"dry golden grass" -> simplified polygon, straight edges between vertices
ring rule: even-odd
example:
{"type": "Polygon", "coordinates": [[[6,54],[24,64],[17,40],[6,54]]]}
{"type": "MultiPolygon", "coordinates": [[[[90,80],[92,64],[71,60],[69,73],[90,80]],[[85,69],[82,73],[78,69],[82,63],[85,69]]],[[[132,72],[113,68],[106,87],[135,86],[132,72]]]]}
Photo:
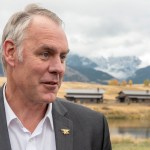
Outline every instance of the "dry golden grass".
{"type": "MultiPolygon", "coordinates": [[[[150,118],[150,104],[132,104],[128,105],[126,104],[122,104],[116,103],[116,97],[121,90],[146,90],[150,89],[150,87],[146,87],[143,85],[136,85],[128,86],[130,85],[124,86],[118,86],[104,85],[92,83],[71,82],[63,82],[58,94],[58,97],[63,98],[66,93],[66,90],[69,89],[95,89],[97,88],[102,89],[105,91],[104,96],[104,103],[96,104],[98,103],[85,103],[81,104],[92,109],[96,111],[103,112],[108,118],[121,119],[145,119],[150,118]]],[[[6,78],[4,77],[0,77],[0,85],[2,85],[5,81],[6,83],[6,78]]]]}
{"type": "MultiPolygon", "coordinates": [[[[146,87],[142,84],[135,85],[135,84],[131,86],[127,85],[128,86],[119,86],[105,85],[93,83],[89,83],[77,82],[63,82],[58,94],[58,97],[63,98],[64,98],[65,93],[66,95],[66,90],[69,89],[97,89],[97,88],[101,89],[105,91],[104,95],[104,99],[107,101],[115,100],[116,97],[121,90],[150,90],[150,87],[146,87]]],[[[5,81],[6,83],[6,77],[0,77],[0,87],[5,81]]]]}
{"type": "Polygon", "coordinates": [[[116,138],[111,138],[112,144],[112,149],[115,150],[149,150],[150,144],[150,139],[137,139],[130,137],[120,137],[116,138]]]}
{"type": "Polygon", "coordinates": [[[63,82],[63,83],[58,94],[59,97],[64,98],[64,96],[66,93],[65,91],[68,89],[95,89],[97,88],[102,89],[105,91],[104,96],[104,103],[96,104],[98,103],[82,103],[82,105],[83,105],[90,108],[90,109],[104,113],[108,118],[115,119],[149,119],[150,117],[150,103],[148,104],[134,104],[136,103],[132,104],[128,105],[129,104],[124,104],[116,103],[116,97],[121,90],[146,90],[150,89],[150,87],[146,87],[143,85],[142,84],[129,86],[130,85],[124,86],[117,86],[105,85],[90,83],[71,82],[63,82]]]}
{"type": "Polygon", "coordinates": [[[103,89],[105,91],[104,95],[104,99],[109,101],[110,100],[115,100],[116,97],[121,90],[147,90],[149,89],[150,91],[150,87],[146,87],[142,84],[133,84],[132,86],[128,85],[124,86],[118,86],[106,85],[91,83],[74,82],[63,82],[63,83],[59,91],[58,96],[62,98],[64,98],[66,88],[67,89],[77,89],[75,88],[84,89],[97,89],[95,88],[103,89]]]}
{"type": "Polygon", "coordinates": [[[107,103],[94,104],[90,103],[85,103],[81,104],[93,110],[104,113],[105,114],[107,118],[112,119],[150,119],[150,105],[144,104],[137,104],[139,103],[135,104],[135,103],[129,105],[127,104],[114,103],[110,103],[111,102],[107,103]]]}
{"type": "Polygon", "coordinates": [[[126,141],[134,143],[138,144],[136,143],[149,142],[150,144],[150,139],[148,138],[149,139],[143,138],[135,138],[131,136],[127,135],[125,136],[117,136],[111,137],[111,141],[114,143],[120,143],[122,141],[126,141]]]}
{"type": "MultiPolygon", "coordinates": [[[[150,89],[150,87],[145,87],[142,85],[122,86],[112,86],[97,84],[74,82],[63,82],[58,94],[58,97],[64,98],[65,92],[65,90],[70,89],[74,89],[78,88],[85,89],[90,89],[99,88],[105,90],[104,96],[105,102],[106,103],[95,104],[85,103],[81,105],[83,105],[90,108],[91,109],[102,112],[107,116],[105,117],[116,119],[146,119],[149,124],[148,120],[150,119],[150,105],[140,104],[131,104],[129,105],[125,104],[121,104],[115,103],[115,98],[121,90],[145,90],[150,89]]],[[[150,143],[150,139],[136,139],[132,137],[128,136],[123,137],[117,136],[111,136],[111,138],[113,150],[149,150],[150,143]]],[[[4,77],[0,77],[0,85],[2,85],[5,81],[6,83],[6,78],[4,77]]],[[[137,128],[141,124],[137,123],[132,122],[137,120],[132,120],[131,126],[135,127],[135,123],[137,128]]],[[[129,125],[125,123],[127,122],[125,120],[123,124],[121,122],[120,126],[124,126],[125,127],[129,125]]],[[[111,126],[113,126],[112,122],[111,124],[110,122],[111,126]]],[[[112,120],[107,120],[110,121],[114,121],[112,120]]]]}
{"type": "MultiPolygon", "coordinates": [[[[116,97],[121,90],[147,90],[149,89],[150,91],[150,87],[146,87],[142,84],[129,86],[130,85],[124,86],[119,86],[105,85],[93,83],[89,83],[77,82],[63,82],[58,94],[58,97],[63,98],[64,98],[65,93],[66,95],[66,90],[69,89],[97,89],[97,88],[101,89],[105,91],[104,95],[104,99],[107,101],[115,100],[116,97]]],[[[0,77],[0,87],[5,81],[6,83],[6,77],[0,77]]]]}
{"type": "Polygon", "coordinates": [[[3,83],[7,82],[6,81],[6,77],[0,77],[0,86],[4,84],[3,83]]]}

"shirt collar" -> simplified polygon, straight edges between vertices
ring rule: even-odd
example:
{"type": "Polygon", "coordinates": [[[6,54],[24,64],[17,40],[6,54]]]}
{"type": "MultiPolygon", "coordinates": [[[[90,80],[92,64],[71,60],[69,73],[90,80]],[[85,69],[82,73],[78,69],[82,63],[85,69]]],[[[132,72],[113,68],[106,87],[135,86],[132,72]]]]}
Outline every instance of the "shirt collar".
{"type": "MultiPolygon", "coordinates": [[[[5,110],[6,114],[7,126],[9,126],[11,121],[15,119],[18,119],[19,121],[19,119],[15,114],[9,105],[6,98],[6,93],[5,95],[6,91],[6,84],[5,82],[3,89],[3,94],[4,102],[5,110]]],[[[47,112],[46,113],[43,119],[45,121],[47,118],[49,120],[50,124],[52,130],[54,130],[53,120],[52,113],[52,104],[51,102],[48,106],[47,112]]]]}
{"type": "Polygon", "coordinates": [[[17,117],[14,112],[13,112],[6,99],[5,90],[6,92],[6,84],[5,82],[3,89],[3,94],[4,102],[5,110],[6,114],[7,126],[9,126],[10,122],[15,119],[17,118],[17,117]]]}
{"type": "Polygon", "coordinates": [[[49,103],[47,111],[45,115],[44,120],[47,118],[49,119],[52,130],[54,130],[53,120],[52,113],[52,103],[49,103]]]}

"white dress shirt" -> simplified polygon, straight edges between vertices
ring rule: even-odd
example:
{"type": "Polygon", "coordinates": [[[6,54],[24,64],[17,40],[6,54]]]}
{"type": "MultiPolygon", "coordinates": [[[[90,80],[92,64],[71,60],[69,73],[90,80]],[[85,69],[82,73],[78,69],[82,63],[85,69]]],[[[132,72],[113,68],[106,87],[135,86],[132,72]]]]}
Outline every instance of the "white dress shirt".
{"type": "Polygon", "coordinates": [[[5,92],[5,87],[4,85],[3,92],[4,102],[6,114],[7,123],[10,140],[12,150],[56,150],[55,134],[54,130],[52,114],[52,104],[49,104],[49,106],[44,118],[42,119],[32,134],[28,129],[25,128],[19,119],[12,110],[8,103],[6,99],[5,92]]]}

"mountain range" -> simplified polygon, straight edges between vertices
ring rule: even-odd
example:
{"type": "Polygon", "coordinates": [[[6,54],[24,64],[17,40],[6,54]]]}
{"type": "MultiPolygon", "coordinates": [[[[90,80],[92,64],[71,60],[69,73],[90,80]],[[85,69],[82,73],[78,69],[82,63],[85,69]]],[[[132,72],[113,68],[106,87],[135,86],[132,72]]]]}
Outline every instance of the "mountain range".
{"type": "Polygon", "coordinates": [[[125,80],[132,80],[134,84],[135,83],[143,83],[144,79],[149,79],[150,81],[150,66],[144,67],[145,68],[140,68],[140,66],[142,62],[138,57],[134,56],[114,57],[105,58],[103,57],[97,57],[93,58],[80,56],[76,54],[69,54],[68,58],[67,59],[67,70],[65,76],[65,81],[71,81],[90,82],[96,82],[104,84],[107,84],[109,80],[116,79],[120,81],[125,80]]]}
{"type": "MultiPolygon", "coordinates": [[[[115,57],[107,57],[109,58],[101,57],[93,57],[95,58],[90,57],[86,57],[71,53],[71,54],[68,55],[66,63],[67,67],[66,68],[66,72],[64,77],[64,81],[68,81],[87,82],[94,82],[104,84],[108,84],[109,80],[116,79],[120,81],[125,80],[127,81],[132,79],[133,83],[139,83],[139,84],[144,82],[144,80],[150,80],[150,66],[147,66],[143,68],[138,67],[141,65],[141,60],[137,57],[133,56],[115,57]]],[[[0,76],[4,76],[1,63],[0,64],[0,76]]]]}
{"type": "Polygon", "coordinates": [[[144,80],[150,80],[150,66],[146,66],[148,67],[141,68],[136,71],[133,76],[129,77],[128,80],[130,79],[133,80],[134,83],[143,83],[144,80]]]}

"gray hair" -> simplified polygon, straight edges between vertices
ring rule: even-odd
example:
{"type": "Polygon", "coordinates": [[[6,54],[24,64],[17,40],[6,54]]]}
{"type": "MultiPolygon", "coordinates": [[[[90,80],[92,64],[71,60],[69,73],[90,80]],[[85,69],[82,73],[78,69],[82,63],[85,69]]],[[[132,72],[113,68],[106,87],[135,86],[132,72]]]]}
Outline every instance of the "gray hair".
{"type": "Polygon", "coordinates": [[[30,4],[22,11],[18,12],[11,16],[11,17],[8,21],[3,31],[1,47],[0,49],[1,57],[3,65],[4,71],[6,68],[6,62],[4,57],[4,53],[3,46],[2,46],[5,40],[10,39],[14,41],[16,48],[17,46],[17,51],[18,59],[19,61],[23,61],[22,55],[22,51],[21,44],[24,39],[25,33],[25,32],[29,26],[29,25],[31,22],[34,15],[40,15],[45,16],[52,20],[53,21],[57,24],[61,26],[62,24],[62,20],[54,13],[47,9],[41,7],[35,4],[30,4]]]}

